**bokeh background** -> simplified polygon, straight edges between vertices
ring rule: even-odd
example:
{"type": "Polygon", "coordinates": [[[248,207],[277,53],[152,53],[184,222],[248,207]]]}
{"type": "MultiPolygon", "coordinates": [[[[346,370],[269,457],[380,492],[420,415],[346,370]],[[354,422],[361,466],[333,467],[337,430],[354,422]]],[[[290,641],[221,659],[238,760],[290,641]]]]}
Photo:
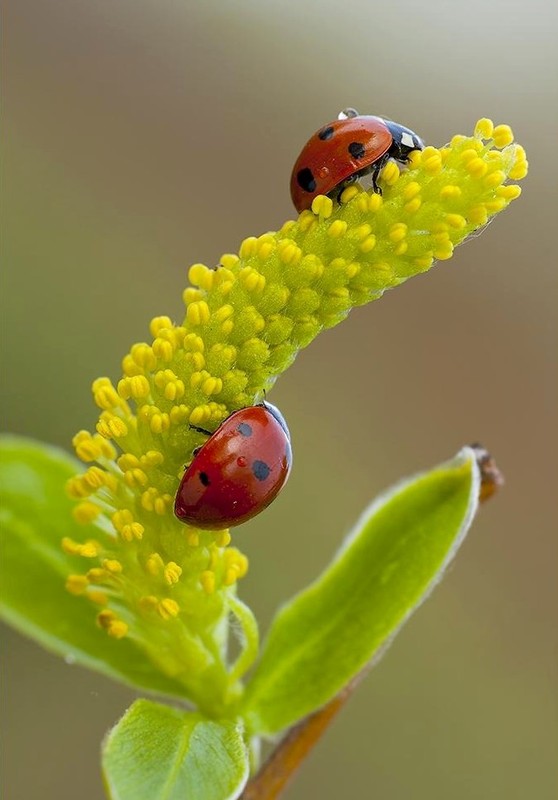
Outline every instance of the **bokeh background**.
{"type": "MultiPolygon", "coordinates": [[[[5,172],[3,428],[67,447],[75,430],[93,425],[96,415],[88,387],[99,374],[118,378],[120,360],[132,342],[145,339],[149,318],[162,313],[180,319],[187,266],[194,262],[216,263],[221,253],[235,251],[243,237],[276,228],[293,213],[287,189],[291,165],[306,137],[348,104],[413,126],[429,143],[441,145],[457,132],[468,133],[481,115],[511,124],[532,165],[522,198],[453,258],[352,315],[305,350],[270,395],[289,419],[296,456],[291,482],[269,512],[235,534],[252,565],[241,591],[266,628],[276,606],[318,574],[369,499],[390,482],[448,457],[464,443],[480,440],[493,451],[508,480],[505,490],[482,512],[450,575],[403,632],[313,754],[286,795],[289,800],[346,796],[395,800],[515,800],[556,798],[556,399],[556,252],[557,10],[547,0],[482,2],[329,0],[204,0],[8,0],[5,6],[5,172]]],[[[8,800],[99,800],[103,795],[98,765],[99,741],[135,696],[130,690],[60,661],[4,628],[3,635],[4,796],[8,800]]]]}

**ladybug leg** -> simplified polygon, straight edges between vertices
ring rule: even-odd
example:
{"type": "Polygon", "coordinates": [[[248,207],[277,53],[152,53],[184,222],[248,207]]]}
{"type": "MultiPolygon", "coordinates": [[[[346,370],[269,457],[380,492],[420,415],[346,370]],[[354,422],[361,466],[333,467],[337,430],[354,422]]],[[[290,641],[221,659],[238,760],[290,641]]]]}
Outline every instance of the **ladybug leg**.
{"type": "Polygon", "coordinates": [[[212,432],[200,427],[195,425],[189,424],[190,429],[206,435],[211,437],[212,433],[212,432]]]}
{"type": "Polygon", "coordinates": [[[371,173],[371,179],[373,191],[381,196],[383,192],[381,187],[378,185],[377,181],[382,170],[392,154],[388,151],[385,155],[380,158],[373,166],[371,173]]]}
{"type": "Polygon", "coordinates": [[[382,193],[382,188],[378,185],[377,180],[381,170],[381,166],[380,168],[376,168],[372,171],[371,176],[371,180],[374,193],[379,194],[381,197],[382,193]]]}

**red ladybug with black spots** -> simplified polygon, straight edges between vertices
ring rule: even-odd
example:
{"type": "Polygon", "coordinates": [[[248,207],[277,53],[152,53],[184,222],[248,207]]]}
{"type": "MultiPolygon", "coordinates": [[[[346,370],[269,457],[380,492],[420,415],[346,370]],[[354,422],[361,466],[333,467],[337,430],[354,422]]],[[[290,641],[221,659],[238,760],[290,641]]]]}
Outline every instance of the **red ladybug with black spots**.
{"type": "Polygon", "coordinates": [[[292,454],[289,431],[283,416],[275,406],[265,403],[241,409],[228,416],[214,433],[192,426],[210,437],[196,452],[193,459],[183,476],[175,500],[174,512],[179,520],[196,528],[218,530],[238,525],[257,515],[273,501],[287,480],[292,464],[292,454]]]}
{"type": "Polygon", "coordinates": [[[299,213],[311,207],[313,199],[319,195],[334,195],[338,197],[347,184],[366,174],[370,174],[374,191],[382,193],[377,184],[378,175],[389,157],[405,163],[412,151],[424,149],[424,143],[416,133],[398,123],[375,116],[360,115],[353,109],[347,109],[340,114],[338,119],[321,128],[307,142],[295,163],[291,178],[291,197],[296,208],[299,213]]]}

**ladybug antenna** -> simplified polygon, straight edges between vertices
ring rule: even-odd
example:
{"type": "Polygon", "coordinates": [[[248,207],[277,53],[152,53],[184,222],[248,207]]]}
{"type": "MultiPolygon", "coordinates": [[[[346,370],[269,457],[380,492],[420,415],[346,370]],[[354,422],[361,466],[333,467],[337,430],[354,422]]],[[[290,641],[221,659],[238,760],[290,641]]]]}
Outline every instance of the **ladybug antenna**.
{"type": "Polygon", "coordinates": [[[211,437],[212,433],[212,432],[205,429],[201,427],[195,425],[189,424],[188,429],[193,430],[206,435],[211,437]]]}
{"type": "Polygon", "coordinates": [[[342,120],[355,117],[360,116],[358,111],[352,107],[348,107],[341,111],[338,115],[338,120],[342,120]]]}

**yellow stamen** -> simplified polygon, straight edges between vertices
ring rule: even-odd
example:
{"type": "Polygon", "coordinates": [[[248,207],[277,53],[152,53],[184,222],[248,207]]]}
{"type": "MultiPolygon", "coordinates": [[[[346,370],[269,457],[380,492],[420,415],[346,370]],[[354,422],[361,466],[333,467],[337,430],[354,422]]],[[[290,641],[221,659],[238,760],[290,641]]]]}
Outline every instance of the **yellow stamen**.
{"type": "Polygon", "coordinates": [[[146,562],[146,568],[150,575],[155,576],[159,575],[164,566],[163,560],[159,553],[154,553],[150,555],[146,562]]]}
{"type": "Polygon", "coordinates": [[[162,618],[166,620],[177,617],[180,611],[180,607],[176,601],[170,598],[165,598],[159,602],[157,610],[162,618]]]}
{"type": "Polygon", "coordinates": [[[215,586],[216,582],[215,577],[215,573],[210,570],[206,570],[201,573],[200,580],[202,586],[205,592],[209,595],[215,593],[215,586]]]}
{"type": "Polygon", "coordinates": [[[88,524],[94,521],[98,517],[101,512],[101,509],[93,503],[88,501],[83,501],[74,507],[72,513],[75,520],[81,524],[88,524]]]}
{"type": "Polygon", "coordinates": [[[65,585],[67,590],[72,594],[77,595],[83,595],[88,587],[88,581],[86,575],[79,575],[73,574],[68,576],[67,580],[65,585]]]}
{"type": "Polygon", "coordinates": [[[164,571],[164,577],[166,582],[170,585],[178,583],[179,579],[182,574],[182,568],[176,563],[171,561],[165,566],[164,571]]]}

